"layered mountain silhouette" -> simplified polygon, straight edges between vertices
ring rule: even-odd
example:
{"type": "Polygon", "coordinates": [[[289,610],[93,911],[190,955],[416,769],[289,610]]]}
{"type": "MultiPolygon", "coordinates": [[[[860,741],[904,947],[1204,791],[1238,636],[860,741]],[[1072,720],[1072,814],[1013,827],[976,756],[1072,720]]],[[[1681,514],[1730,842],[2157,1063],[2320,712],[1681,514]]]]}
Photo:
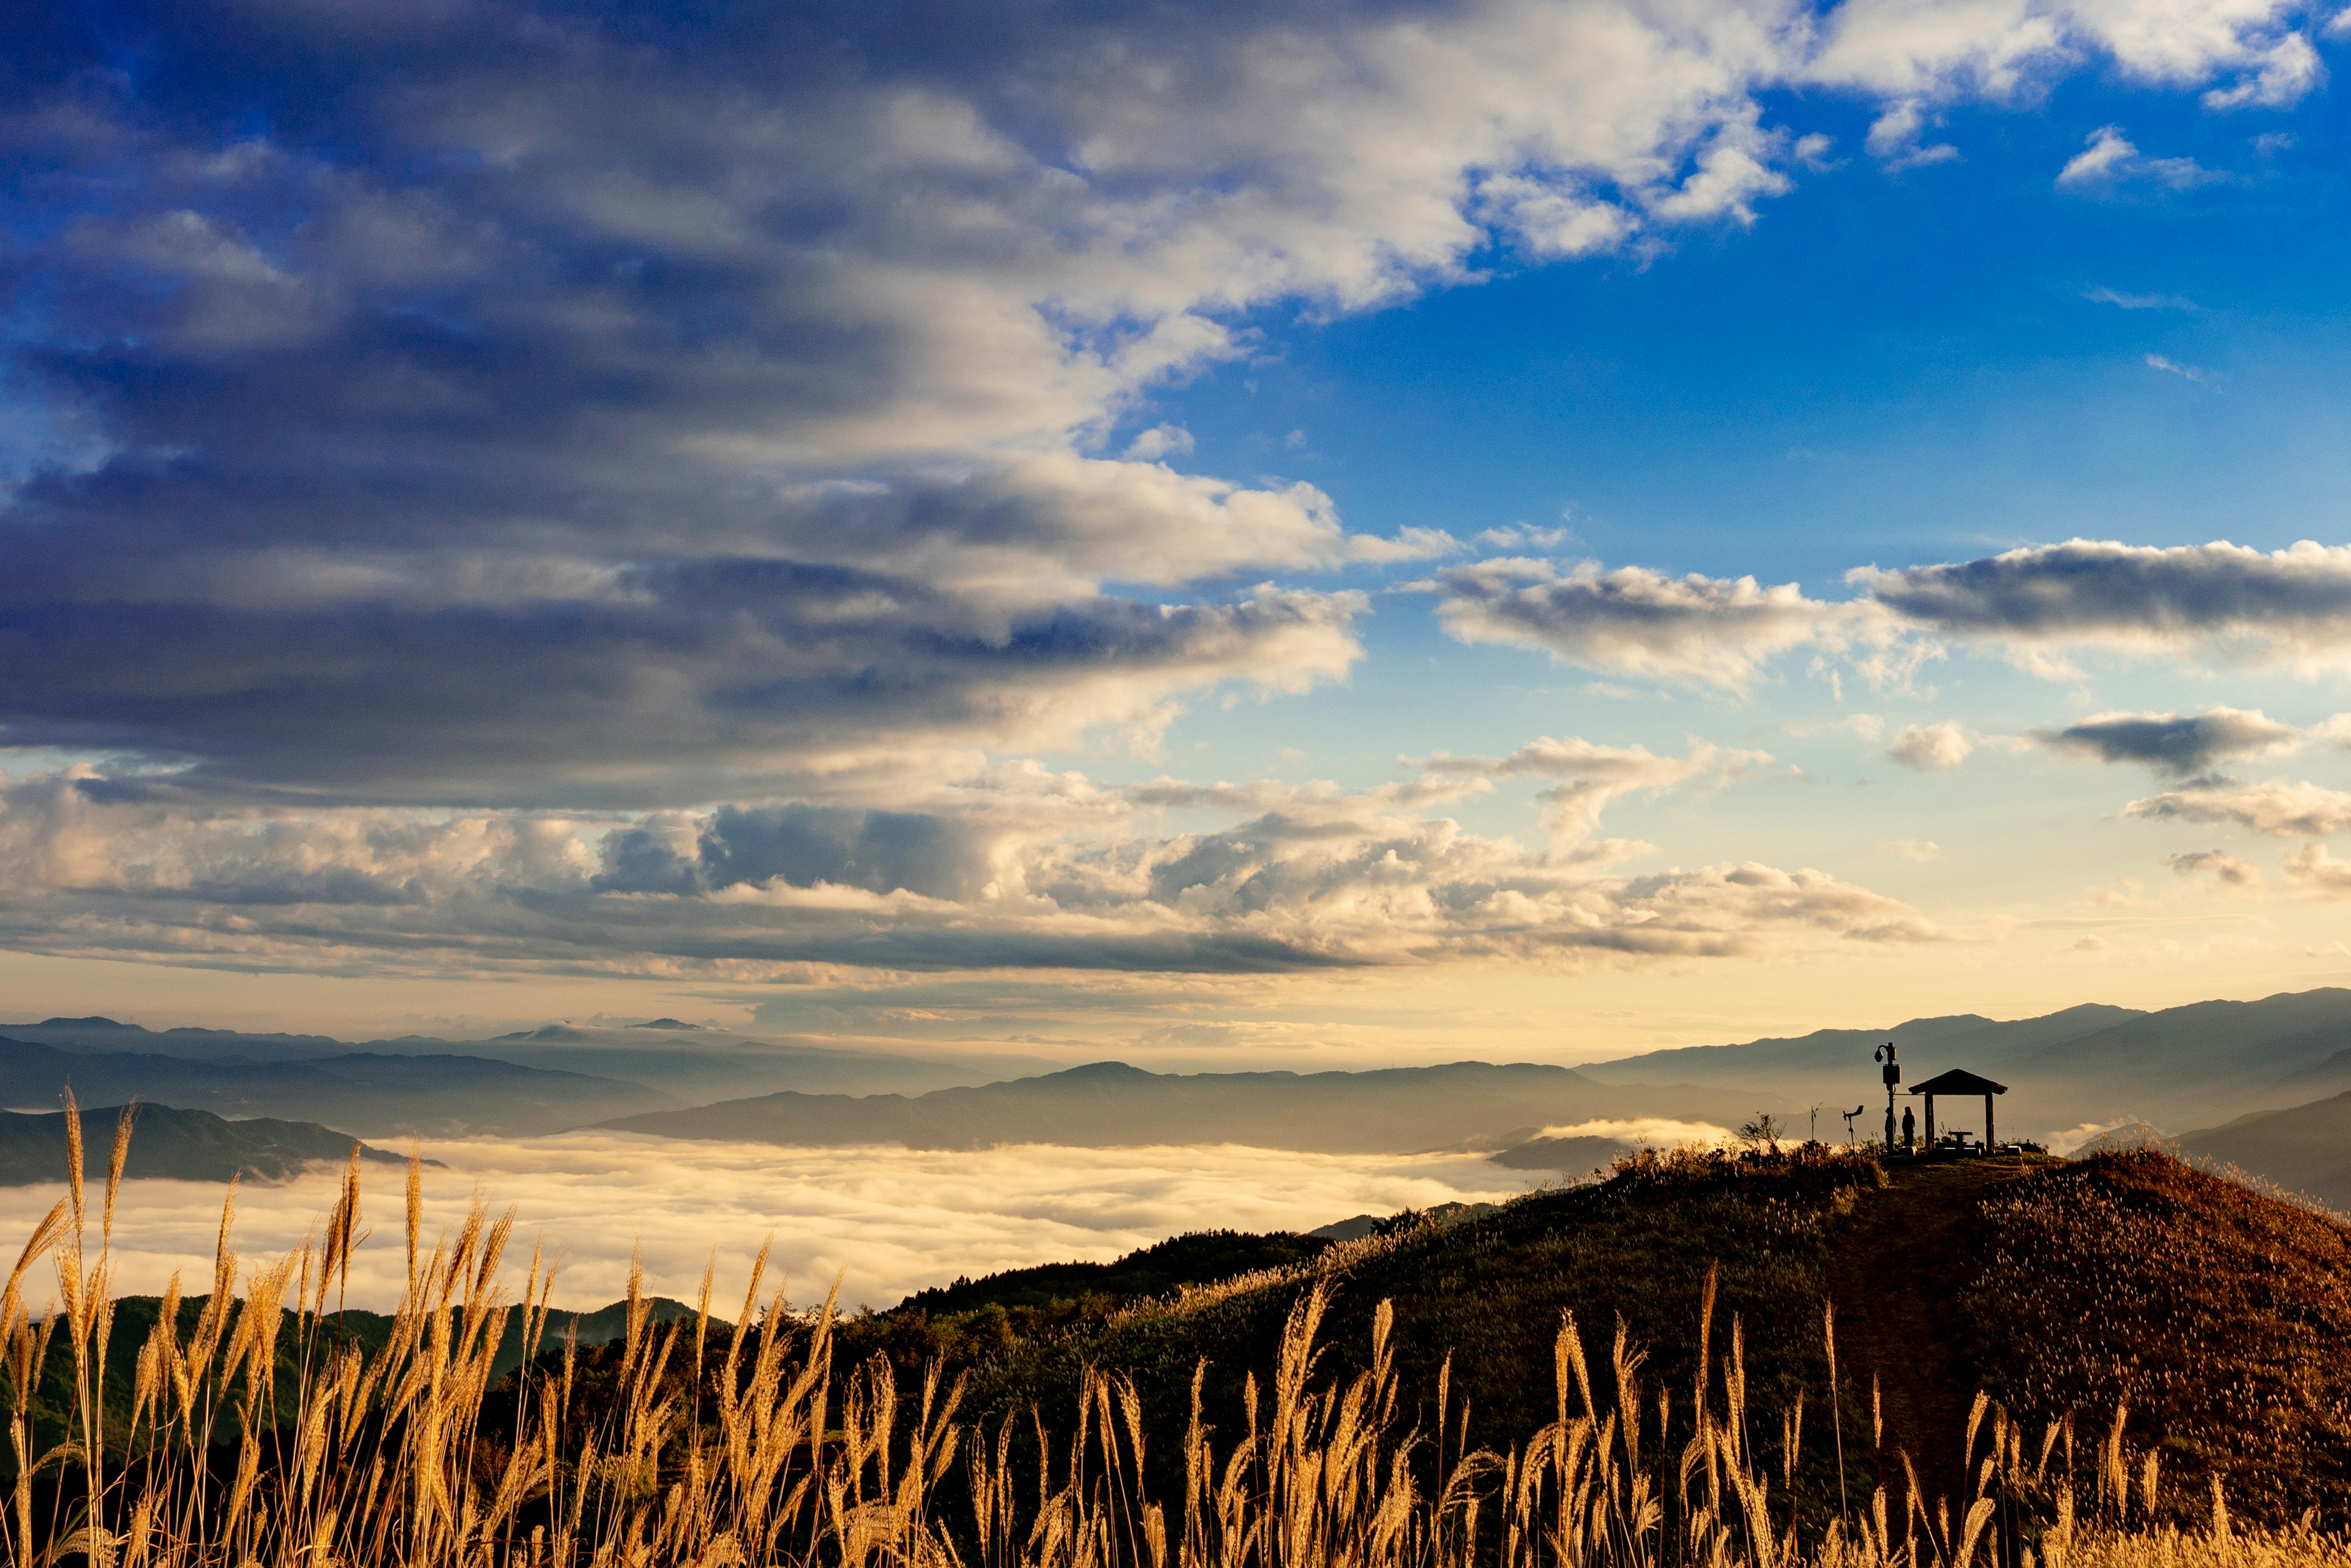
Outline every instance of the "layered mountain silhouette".
{"type": "Polygon", "coordinates": [[[484,1057],[345,1051],[338,1055],[258,1061],[243,1058],[209,1060],[131,1051],[74,1051],[0,1035],[0,1080],[7,1109],[34,1110],[57,1106],[68,1085],[83,1103],[117,1103],[132,1100],[236,1117],[275,1117],[334,1125],[363,1136],[522,1134],[559,1131],[619,1113],[679,1103],[675,1098],[641,1084],[614,1079],[537,1069],[484,1057]]]}
{"type": "Polygon", "coordinates": [[[47,1109],[69,1082],[84,1100],[139,1100],[208,1110],[228,1116],[272,1116],[320,1121],[372,1135],[528,1135],[567,1130],[618,1115],[786,1088],[833,1092],[914,1092],[977,1082],[1039,1064],[1019,1056],[955,1062],[763,1040],[669,1018],[634,1025],[557,1024],[471,1043],[408,1035],[352,1045],[326,1036],[183,1028],[150,1030],[101,1016],[0,1025],[0,1108],[47,1109]]]}
{"type": "Polygon", "coordinates": [[[1663,1102],[1712,1120],[1752,1112],[1751,1095],[1694,1086],[1608,1085],[1556,1065],[1469,1063],[1363,1071],[1161,1074],[1108,1061],[1038,1077],[918,1095],[837,1096],[787,1092],[615,1119],[605,1126],[681,1138],[756,1141],[791,1145],[895,1144],[916,1148],[964,1149],[1030,1142],[1096,1147],[1156,1144],[1229,1143],[1328,1153],[1400,1153],[1454,1148],[1515,1128],[1530,1134],[1545,1124],[1650,1113],[1663,1102]]]}
{"type": "Polygon", "coordinates": [[[1849,1104],[1866,1099],[1883,1104],[1869,1052],[1889,1040],[1901,1049],[1906,1082],[1915,1083],[1953,1066],[1971,1069],[2011,1084],[2001,1110],[2003,1130],[2022,1134],[2049,1126],[2141,1118],[2170,1130],[2286,1105],[2351,1088],[2351,990],[2330,988],[2273,996],[2255,1001],[2208,1001],[2149,1013],[2091,1004],[2030,1019],[1999,1022],[1970,1015],[1912,1020],[1887,1030],[1824,1030],[1803,1037],[1656,1052],[1590,1065],[1579,1070],[1602,1082],[1670,1080],[1773,1092],[1785,1099],[1849,1104]]]}
{"type": "Polygon", "coordinates": [[[2233,1166],[2294,1193],[2314,1198],[2335,1208],[2351,1210],[2351,1092],[2297,1106],[2250,1114],[2222,1125],[2185,1133],[2175,1141],[2183,1153],[2218,1164],[2233,1166]]]}
{"type": "Polygon", "coordinates": [[[1477,1062],[1360,1071],[1160,1073],[1113,1061],[1021,1077],[1029,1058],[925,1059],[760,1040],[668,1017],[637,1024],[562,1023],[458,1045],[416,1036],[350,1046],[324,1036],[142,1028],[97,1017],[0,1027],[0,1109],[49,1110],[69,1082],[85,1102],[140,1101],[237,1116],[320,1123],[368,1137],[538,1134],[596,1125],[668,1135],[820,1146],[878,1143],[941,1149],[1031,1142],[1097,1146],[1220,1141],[1334,1153],[1480,1149],[1513,1167],[1583,1176],[1638,1140],[1634,1130],[1577,1124],[1666,1118],[1731,1126],[1771,1112],[1790,1135],[1842,1136],[1836,1110],[1884,1104],[1870,1051],[1890,1039],[1901,1048],[1907,1084],[1959,1067],[2008,1082],[2000,1130],[2024,1138],[2146,1121],[2166,1136],[2335,1098],[2351,1090],[2351,990],[2325,989],[2144,1012],[2095,1003],[2017,1021],[1964,1014],[1719,1046],[1668,1050],[1578,1067],[1477,1062]]]}
{"type": "MultiPolygon", "coordinates": [[[[348,1160],[356,1141],[349,1134],[315,1123],[260,1118],[231,1122],[211,1113],[141,1104],[137,1109],[125,1166],[125,1177],[225,1182],[234,1176],[264,1180],[283,1180],[317,1163],[348,1160]]],[[[47,1113],[0,1113],[0,1186],[59,1182],[67,1178],[70,1163],[67,1114],[59,1112],[47,1113]]],[[[85,1176],[102,1180],[107,1173],[120,1106],[86,1109],[80,1114],[85,1176]]],[[[398,1163],[405,1156],[362,1146],[362,1158],[398,1163]]]]}

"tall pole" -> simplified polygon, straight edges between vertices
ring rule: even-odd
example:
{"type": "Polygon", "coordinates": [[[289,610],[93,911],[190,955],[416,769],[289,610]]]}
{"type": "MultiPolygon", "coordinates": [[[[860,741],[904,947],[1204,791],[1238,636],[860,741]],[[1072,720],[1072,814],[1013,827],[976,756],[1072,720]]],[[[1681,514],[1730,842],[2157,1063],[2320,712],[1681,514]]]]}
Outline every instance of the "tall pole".
{"type": "Polygon", "coordinates": [[[1889,1155],[1894,1151],[1896,1133],[1896,1096],[1900,1082],[1900,1071],[1896,1048],[1894,1042],[1890,1041],[1874,1052],[1874,1058],[1882,1063],[1882,1079],[1886,1090],[1887,1098],[1885,1126],[1884,1149],[1889,1155]]]}

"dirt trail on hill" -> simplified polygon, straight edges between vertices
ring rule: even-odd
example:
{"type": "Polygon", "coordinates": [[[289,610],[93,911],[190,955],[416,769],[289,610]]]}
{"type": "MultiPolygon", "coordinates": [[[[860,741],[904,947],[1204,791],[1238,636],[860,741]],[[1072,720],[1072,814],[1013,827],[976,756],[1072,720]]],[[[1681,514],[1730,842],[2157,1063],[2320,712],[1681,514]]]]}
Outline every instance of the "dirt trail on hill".
{"type": "Polygon", "coordinates": [[[1898,1511],[1906,1486],[1898,1449],[1909,1454],[1927,1498],[1956,1499],[1965,1488],[1961,1444],[1974,1392],[1955,1371],[1949,1310],[1970,1249],[1981,1240],[1978,1205],[1993,1188],[2022,1176],[2022,1167],[2006,1160],[1970,1160],[1890,1166],[1891,1186],[1864,1195],[1830,1265],[1829,1290],[1835,1306],[1840,1381],[1857,1395],[1865,1452],[1870,1378],[1877,1377],[1884,1419],[1883,1477],[1891,1508],[1898,1511]]]}

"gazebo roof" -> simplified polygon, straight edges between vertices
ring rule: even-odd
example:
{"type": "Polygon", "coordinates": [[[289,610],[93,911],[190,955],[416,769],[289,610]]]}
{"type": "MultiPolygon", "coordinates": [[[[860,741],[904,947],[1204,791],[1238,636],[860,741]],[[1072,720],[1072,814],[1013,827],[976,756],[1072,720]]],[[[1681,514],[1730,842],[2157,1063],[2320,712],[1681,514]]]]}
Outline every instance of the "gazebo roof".
{"type": "Polygon", "coordinates": [[[2007,1086],[1961,1069],[1952,1069],[1911,1088],[1910,1092],[1915,1095],[1996,1095],[2007,1092],[2007,1086]]]}

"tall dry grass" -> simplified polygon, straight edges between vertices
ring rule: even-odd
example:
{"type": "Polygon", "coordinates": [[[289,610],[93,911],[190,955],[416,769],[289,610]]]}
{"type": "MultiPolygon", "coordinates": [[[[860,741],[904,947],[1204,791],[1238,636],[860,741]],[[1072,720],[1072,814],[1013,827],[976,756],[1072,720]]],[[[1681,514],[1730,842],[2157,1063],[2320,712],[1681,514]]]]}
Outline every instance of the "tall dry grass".
{"type": "Polygon", "coordinates": [[[637,1277],[606,1397],[587,1397],[577,1344],[543,1345],[554,1272],[535,1254],[511,1298],[503,1263],[512,1215],[492,1220],[478,1206],[456,1234],[423,1247],[418,1172],[412,1165],[406,1210],[407,1283],[387,1343],[369,1351],[335,1327],[360,1227],[357,1152],[324,1227],[291,1255],[245,1272],[230,1243],[235,1186],[224,1208],[212,1288],[183,1333],[176,1278],[138,1358],[130,1400],[108,1403],[111,1236],[131,1124],[127,1113],[114,1143],[92,1249],[77,1115],[70,1115],[72,1186],[29,1238],[0,1295],[0,1397],[6,1398],[14,1477],[0,1539],[9,1568],[84,1560],[95,1568],[618,1568],[788,1563],[794,1568],[1768,1568],[1809,1562],[1828,1568],[2345,1564],[2351,1553],[2335,1537],[2234,1531],[2216,1489],[2202,1529],[2148,1528],[2163,1484],[2158,1450],[2132,1448],[2125,1413],[2082,1450],[2062,1425],[2031,1437],[1980,1396],[1966,1436],[1968,1494],[1933,1500],[1909,1479],[1860,1499],[1844,1490],[1844,1402],[1829,1402],[1843,1496],[1799,1496],[1806,1411],[1749,1408],[1742,1326],[1734,1317],[1717,1363],[1708,1282],[1695,1385],[1652,1387],[1622,1325],[1597,1364],[1572,1316],[1560,1326],[1551,1368],[1555,1418],[1524,1445],[1499,1454],[1469,1443],[1471,1415],[1439,1374],[1432,1430],[1408,1422],[1383,1305],[1364,1370],[1345,1379],[1318,1375],[1325,1285],[1297,1301],[1265,1382],[1249,1377],[1238,1411],[1205,1409],[1199,1369],[1184,1431],[1152,1433],[1132,1381],[1089,1370],[1071,1409],[979,1427],[959,1417],[962,1385],[934,1365],[916,1392],[900,1390],[887,1361],[835,1368],[832,1306],[797,1315],[755,1265],[734,1331],[713,1319],[707,1274],[695,1318],[657,1328],[637,1277]],[[67,1357],[64,1425],[37,1453],[33,1402],[51,1356],[67,1357]],[[530,1358],[486,1426],[496,1348],[517,1313],[530,1358]],[[1180,1444],[1180,1496],[1152,1498],[1145,1458],[1162,1440],[1180,1444]],[[56,1305],[36,1314],[25,1289],[44,1259],[55,1266],[56,1305]]]}

